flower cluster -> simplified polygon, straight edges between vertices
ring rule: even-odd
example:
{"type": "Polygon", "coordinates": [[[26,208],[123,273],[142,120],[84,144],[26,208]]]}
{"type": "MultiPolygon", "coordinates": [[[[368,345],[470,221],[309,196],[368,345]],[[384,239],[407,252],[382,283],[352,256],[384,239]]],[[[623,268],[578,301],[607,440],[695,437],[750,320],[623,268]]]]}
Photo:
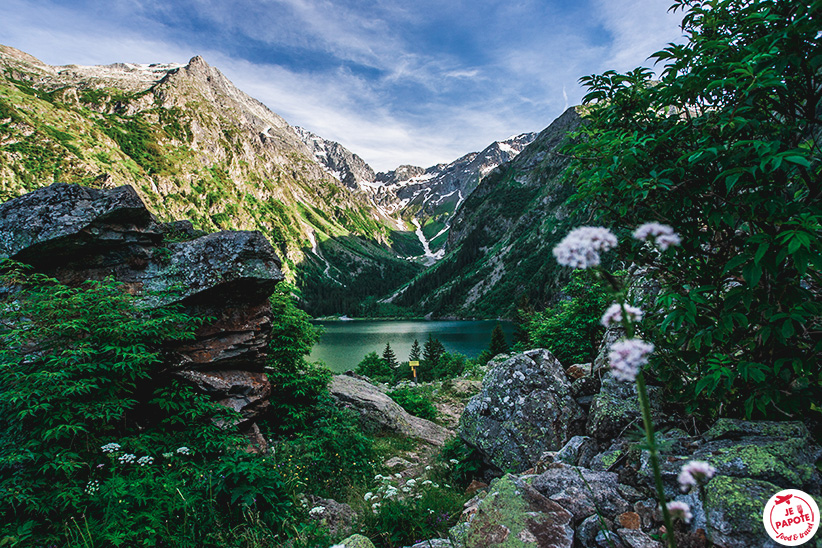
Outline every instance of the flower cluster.
{"type": "Polygon", "coordinates": [[[703,461],[690,461],[683,465],[678,476],[679,485],[684,493],[699,485],[703,485],[715,475],[716,469],[708,463],[703,461]]]}
{"type": "Polygon", "coordinates": [[[118,451],[121,449],[121,445],[117,443],[113,443],[104,444],[101,448],[102,452],[109,453],[118,451]]]}
{"type": "Polygon", "coordinates": [[[611,231],[602,227],[580,227],[573,230],[552,250],[559,264],[575,268],[587,269],[599,265],[601,261],[600,252],[607,251],[617,246],[617,238],[611,231]]]}
{"type": "Polygon", "coordinates": [[[141,467],[143,466],[152,464],[154,459],[150,456],[143,456],[138,459],[137,458],[137,462],[141,467]]]}
{"type": "Polygon", "coordinates": [[[86,494],[92,495],[99,491],[100,487],[100,483],[99,480],[92,480],[87,483],[85,490],[86,494]]]}
{"type": "Polygon", "coordinates": [[[614,376],[619,380],[630,381],[634,381],[640,368],[648,362],[648,356],[654,351],[654,345],[637,338],[620,340],[613,344],[609,353],[609,358],[610,366],[614,376]]]}
{"type": "Polygon", "coordinates": [[[400,499],[405,497],[422,498],[421,490],[431,487],[438,488],[438,484],[429,479],[417,478],[410,478],[402,484],[402,474],[396,474],[392,476],[384,476],[378,473],[374,478],[382,484],[373,492],[367,492],[364,496],[364,500],[371,503],[372,510],[376,513],[381,504],[381,502],[388,499],[400,499]]]}
{"type": "Polygon", "coordinates": [[[317,517],[321,515],[325,512],[326,508],[325,506],[318,506],[311,508],[309,511],[309,515],[313,517],[317,517]]]}
{"type": "Polygon", "coordinates": [[[125,464],[129,464],[134,462],[136,458],[136,455],[128,453],[124,453],[126,454],[121,455],[118,460],[122,463],[125,464]]]}
{"type": "Polygon", "coordinates": [[[186,446],[182,446],[176,449],[176,453],[184,455],[188,455],[191,454],[191,450],[187,447],[186,446]]]}
{"type": "Polygon", "coordinates": [[[667,508],[673,518],[682,520],[686,523],[688,523],[693,519],[693,515],[688,504],[684,502],[676,501],[667,502],[667,508]]]}
{"type": "Polygon", "coordinates": [[[614,324],[620,324],[623,320],[623,309],[628,320],[632,322],[637,322],[641,320],[643,316],[643,311],[636,307],[626,304],[622,305],[618,303],[612,303],[602,316],[601,323],[607,328],[614,324]]]}
{"type": "Polygon", "coordinates": [[[640,225],[634,232],[633,237],[638,240],[643,241],[653,240],[657,247],[664,251],[671,246],[677,246],[681,244],[681,239],[679,235],[675,233],[671,226],[658,223],[653,222],[640,225]]]}

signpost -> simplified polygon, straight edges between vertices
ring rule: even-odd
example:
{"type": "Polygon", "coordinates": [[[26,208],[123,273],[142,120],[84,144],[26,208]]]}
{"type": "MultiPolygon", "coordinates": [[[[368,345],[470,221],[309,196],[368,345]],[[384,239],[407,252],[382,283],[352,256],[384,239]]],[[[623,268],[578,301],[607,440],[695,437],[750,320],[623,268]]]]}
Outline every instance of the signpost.
{"type": "Polygon", "coordinates": [[[409,361],[409,366],[411,367],[413,374],[414,382],[418,384],[417,375],[417,367],[419,367],[419,361],[413,360],[415,361],[409,361]]]}

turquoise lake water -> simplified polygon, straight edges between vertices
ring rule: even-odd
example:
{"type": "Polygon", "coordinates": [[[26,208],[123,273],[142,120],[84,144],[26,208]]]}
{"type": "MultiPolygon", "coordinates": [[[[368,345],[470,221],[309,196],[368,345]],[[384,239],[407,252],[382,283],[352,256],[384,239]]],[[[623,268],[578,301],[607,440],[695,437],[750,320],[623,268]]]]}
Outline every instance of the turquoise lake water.
{"type": "Polygon", "coordinates": [[[472,358],[477,356],[489,346],[492,329],[500,322],[510,345],[513,341],[514,326],[511,322],[483,321],[427,321],[423,320],[391,321],[380,320],[370,321],[356,321],[320,321],[315,323],[324,328],[324,333],[308,359],[312,361],[322,361],[336,372],[342,372],[356,367],[366,354],[373,351],[381,355],[387,342],[390,344],[399,361],[407,361],[414,339],[418,340],[422,347],[430,334],[442,342],[448,352],[460,353],[472,358]]]}

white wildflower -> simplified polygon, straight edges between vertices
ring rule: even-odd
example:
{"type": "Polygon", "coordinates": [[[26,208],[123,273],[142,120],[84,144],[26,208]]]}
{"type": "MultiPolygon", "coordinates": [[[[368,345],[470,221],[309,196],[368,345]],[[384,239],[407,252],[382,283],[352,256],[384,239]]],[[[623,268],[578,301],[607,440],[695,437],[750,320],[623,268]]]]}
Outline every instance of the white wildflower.
{"type": "Polygon", "coordinates": [[[693,515],[688,504],[684,502],[676,501],[667,502],[667,508],[673,518],[677,518],[682,520],[686,523],[688,523],[693,519],[693,515]]]}
{"type": "Polygon", "coordinates": [[[561,265],[584,269],[597,266],[601,263],[600,253],[616,247],[617,239],[611,231],[602,227],[580,227],[570,232],[553,250],[553,254],[561,265]]]}
{"type": "Polygon", "coordinates": [[[318,507],[314,507],[309,510],[309,515],[312,516],[318,516],[324,513],[327,507],[323,506],[316,506],[318,507]]]}
{"type": "Polygon", "coordinates": [[[692,488],[700,484],[704,484],[715,475],[716,469],[708,463],[703,461],[690,461],[682,466],[681,470],[678,476],[678,481],[683,492],[687,492],[692,488]]]}
{"type": "Polygon", "coordinates": [[[675,233],[671,226],[653,222],[643,224],[636,229],[633,234],[634,238],[641,241],[647,241],[652,240],[658,248],[664,251],[671,246],[677,246],[681,244],[681,239],[679,235],[675,233]]]}
{"type": "Polygon", "coordinates": [[[117,443],[113,443],[104,444],[101,448],[102,452],[109,453],[113,452],[118,451],[121,449],[121,445],[117,443]]]}
{"type": "Polygon", "coordinates": [[[456,459],[449,459],[449,461],[450,463],[455,465],[459,463],[460,462],[456,459]]]}
{"type": "Polygon", "coordinates": [[[153,457],[149,456],[144,456],[137,459],[137,463],[141,466],[149,465],[153,463],[153,457]]]}
{"type": "Polygon", "coordinates": [[[612,325],[621,323],[623,319],[623,305],[628,320],[632,322],[637,322],[641,320],[643,316],[643,311],[636,307],[627,304],[621,305],[618,303],[612,303],[602,316],[601,322],[606,328],[612,325]]]}
{"type": "Polygon", "coordinates": [[[182,446],[176,449],[176,453],[186,455],[190,455],[191,451],[188,447],[184,446],[182,446]]]}
{"type": "Polygon", "coordinates": [[[170,452],[164,452],[163,454],[162,452],[162,457],[167,459],[173,457],[174,454],[170,452]]]}
{"type": "Polygon", "coordinates": [[[100,482],[97,480],[92,480],[87,483],[85,490],[86,493],[90,495],[95,493],[99,490],[100,486],[100,482]]]}
{"type": "Polygon", "coordinates": [[[128,453],[121,455],[118,460],[122,463],[127,464],[133,463],[136,458],[136,455],[128,453]]]}
{"type": "Polygon", "coordinates": [[[370,501],[375,495],[371,492],[367,492],[364,496],[364,500],[366,501],[370,501]]]}
{"type": "Polygon", "coordinates": [[[609,360],[611,369],[615,378],[625,381],[633,381],[638,373],[640,368],[648,362],[648,356],[653,352],[654,348],[653,344],[635,338],[622,340],[613,344],[609,353],[609,360]]]}

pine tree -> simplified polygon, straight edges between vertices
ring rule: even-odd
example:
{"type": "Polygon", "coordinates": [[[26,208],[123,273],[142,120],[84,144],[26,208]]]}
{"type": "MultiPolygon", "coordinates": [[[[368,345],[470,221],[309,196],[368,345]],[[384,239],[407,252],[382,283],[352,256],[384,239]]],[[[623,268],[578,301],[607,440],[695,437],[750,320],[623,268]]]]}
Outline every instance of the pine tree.
{"type": "Polygon", "coordinates": [[[389,343],[387,343],[382,355],[383,359],[392,369],[398,367],[399,365],[394,352],[391,348],[389,343]]]}
{"type": "Polygon", "coordinates": [[[508,346],[504,332],[501,325],[498,322],[492,332],[489,350],[492,358],[497,355],[508,351],[508,346]]]}
{"type": "Polygon", "coordinates": [[[421,380],[432,380],[433,377],[432,372],[438,368],[441,358],[445,353],[445,349],[441,342],[430,334],[423,348],[422,360],[419,377],[422,377],[421,380]]]}
{"type": "Polygon", "coordinates": [[[421,351],[419,343],[417,339],[415,339],[410,352],[409,357],[409,361],[419,361],[420,357],[421,351]]]}

